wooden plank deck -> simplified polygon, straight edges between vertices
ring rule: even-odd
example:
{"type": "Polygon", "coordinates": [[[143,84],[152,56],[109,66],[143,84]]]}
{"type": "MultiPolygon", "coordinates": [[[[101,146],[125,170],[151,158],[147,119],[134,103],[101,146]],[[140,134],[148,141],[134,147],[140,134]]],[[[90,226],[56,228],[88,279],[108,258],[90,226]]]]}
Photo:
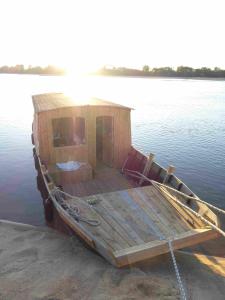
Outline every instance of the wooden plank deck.
{"type": "Polygon", "coordinates": [[[150,186],[146,187],[141,187],[113,192],[106,193],[87,196],[77,200],[68,200],[71,204],[79,206],[82,217],[98,220],[102,223],[96,227],[91,226],[85,223],[81,223],[83,227],[90,232],[92,237],[101,242],[105,247],[113,252],[131,247],[153,242],[165,238],[178,236],[190,230],[191,226],[181,218],[175,209],[171,209],[171,204],[162,196],[156,199],[154,194],[155,186],[150,186]],[[87,204],[90,199],[96,203],[92,205],[87,204]]]}
{"type": "Polygon", "coordinates": [[[174,249],[185,247],[209,239],[215,238],[218,234],[213,229],[192,226],[187,219],[189,217],[180,212],[178,208],[174,206],[160,190],[153,186],[138,187],[134,188],[130,182],[121,174],[117,170],[110,168],[102,168],[97,171],[93,180],[72,185],[67,185],[63,186],[65,191],[82,198],[68,200],[70,204],[77,205],[80,209],[81,216],[90,219],[99,220],[101,224],[95,227],[84,222],[80,222],[85,231],[89,233],[97,247],[100,243],[102,251],[100,253],[107,258],[111,256],[115,265],[122,266],[140,261],[169,251],[168,245],[166,239],[171,238],[173,241],[174,249]],[[105,250],[108,256],[103,255],[105,250]]]}
{"type": "Polygon", "coordinates": [[[118,190],[122,190],[126,189],[133,188],[133,186],[129,180],[123,175],[117,169],[108,167],[104,165],[99,165],[94,172],[94,177],[92,180],[80,182],[75,184],[63,184],[63,190],[75,196],[82,197],[97,194],[116,191],[118,190]]]}

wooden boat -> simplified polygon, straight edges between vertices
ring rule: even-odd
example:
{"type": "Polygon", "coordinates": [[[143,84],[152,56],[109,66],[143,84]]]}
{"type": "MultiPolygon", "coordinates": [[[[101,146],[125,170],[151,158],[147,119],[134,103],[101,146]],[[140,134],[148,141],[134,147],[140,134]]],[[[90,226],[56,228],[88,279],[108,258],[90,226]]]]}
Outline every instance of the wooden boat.
{"type": "Polygon", "coordinates": [[[175,250],[218,237],[218,233],[211,227],[206,225],[202,220],[173,200],[173,196],[213,224],[219,226],[217,217],[207,206],[192,199],[187,199],[182,195],[189,195],[197,199],[196,195],[180,180],[173,173],[173,166],[166,169],[155,162],[153,155],[146,156],[131,146],[130,108],[117,104],[94,98],[88,99],[74,99],[61,93],[33,95],[34,114],[33,131],[33,139],[40,168],[50,199],[63,221],[82,239],[91,247],[116,266],[120,267],[139,262],[164,253],[169,252],[168,239],[175,250]],[[165,186],[171,187],[183,193],[178,194],[165,186]],[[164,183],[164,186],[158,186],[152,182],[164,183]]]}

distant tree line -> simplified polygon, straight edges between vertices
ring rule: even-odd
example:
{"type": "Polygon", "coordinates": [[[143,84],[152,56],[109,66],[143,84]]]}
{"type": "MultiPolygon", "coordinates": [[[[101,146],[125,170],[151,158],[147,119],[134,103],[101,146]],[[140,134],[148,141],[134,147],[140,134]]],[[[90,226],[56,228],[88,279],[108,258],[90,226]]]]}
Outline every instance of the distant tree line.
{"type": "Polygon", "coordinates": [[[24,65],[20,64],[13,66],[6,66],[8,65],[2,66],[0,68],[0,73],[17,74],[29,74],[48,75],[64,75],[66,71],[61,68],[51,65],[49,65],[45,67],[35,66],[31,66],[25,67],[24,65]]]}
{"type": "Polygon", "coordinates": [[[105,67],[102,68],[93,74],[101,75],[120,76],[136,76],[157,77],[157,76],[164,77],[206,77],[225,78],[225,70],[216,67],[213,69],[208,68],[204,67],[195,69],[190,67],[184,66],[180,66],[176,68],[176,70],[170,67],[153,68],[151,69],[148,65],[144,65],[142,69],[143,70],[125,68],[121,67],[117,68],[113,67],[109,68],[105,67]]]}

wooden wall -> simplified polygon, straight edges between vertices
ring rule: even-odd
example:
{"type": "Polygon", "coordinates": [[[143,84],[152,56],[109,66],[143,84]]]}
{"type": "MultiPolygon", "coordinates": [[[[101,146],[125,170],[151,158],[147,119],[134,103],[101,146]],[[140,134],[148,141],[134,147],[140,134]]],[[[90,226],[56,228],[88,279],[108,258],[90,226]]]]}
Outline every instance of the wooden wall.
{"type": "Polygon", "coordinates": [[[113,167],[120,168],[122,165],[130,149],[131,145],[130,111],[130,110],[118,107],[90,106],[85,106],[83,107],[62,108],[60,109],[42,112],[38,114],[38,129],[39,151],[41,160],[48,164],[54,164],[57,162],[64,162],[70,160],[86,161],[90,163],[94,169],[96,165],[96,118],[100,116],[110,116],[114,118],[113,143],[113,167]],[[77,146],[53,147],[53,142],[52,119],[57,118],[62,118],[65,117],[85,117],[85,126],[86,144],[77,146]]]}

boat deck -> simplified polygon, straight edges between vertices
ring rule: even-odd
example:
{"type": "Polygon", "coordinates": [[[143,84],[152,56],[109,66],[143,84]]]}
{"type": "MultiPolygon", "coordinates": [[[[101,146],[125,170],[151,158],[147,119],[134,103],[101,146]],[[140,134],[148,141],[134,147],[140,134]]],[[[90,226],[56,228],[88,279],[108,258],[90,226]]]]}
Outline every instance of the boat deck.
{"type": "Polygon", "coordinates": [[[169,251],[167,239],[169,238],[173,240],[173,246],[175,249],[185,247],[199,242],[203,240],[211,239],[214,232],[210,229],[198,228],[200,229],[194,229],[162,194],[153,186],[141,187],[87,196],[76,200],[68,200],[72,206],[75,205],[79,207],[81,216],[87,219],[97,220],[101,222],[99,226],[91,226],[84,222],[79,222],[79,226],[87,236],[89,240],[92,240],[95,248],[112,263],[117,266],[122,266],[137,262],[169,251]]]}
{"type": "Polygon", "coordinates": [[[82,197],[97,194],[132,188],[134,187],[131,181],[128,180],[125,176],[120,173],[120,171],[114,168],[107,167],[107,166],[102,164],[98,164],[98,166],[94,172],[94,179],[86,181],[82,181],[78,183],[72,184],[71,183],[63,184],[63,190],[75,196],[82,197]]]}

